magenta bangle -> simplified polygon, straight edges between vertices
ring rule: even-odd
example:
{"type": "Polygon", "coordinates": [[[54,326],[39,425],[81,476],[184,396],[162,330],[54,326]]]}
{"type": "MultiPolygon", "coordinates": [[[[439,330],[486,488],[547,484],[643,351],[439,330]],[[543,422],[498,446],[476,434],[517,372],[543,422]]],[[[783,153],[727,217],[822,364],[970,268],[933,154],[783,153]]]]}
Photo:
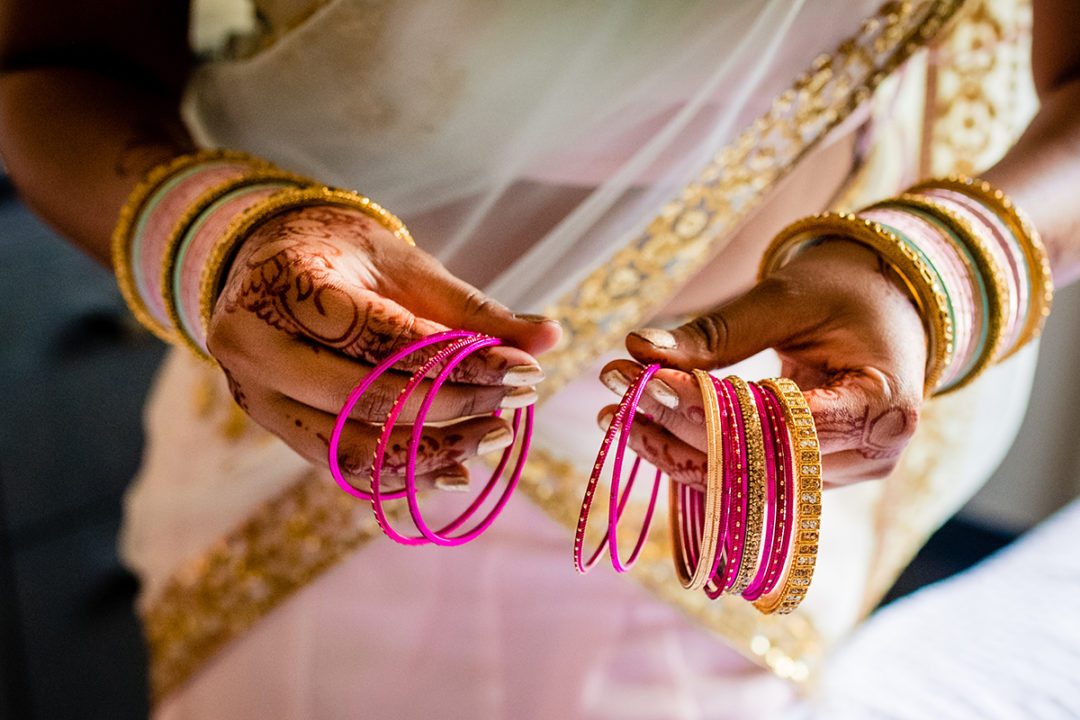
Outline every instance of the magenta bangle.
{"type": "MultiPolygon", "coordinates": [[[[528,408],[524,443],[513,472],[503,492],[491,510],[473,528],[455,536],[447,535],[469,520],[490,494],[498,480],[503,474],[511,453],[511,448],[506,449],[481,492],[459,516],[438,531],[431,530],[421,515],[416,495],[415,476],[416,453],[423,431],[423,422],[439,389],[458,365],[469,355],[483,348],[501,344],[497,338],[481,336],[457,341],[431,359],[415,373],[396,400],[380,438],[372,473],[372,501],[376,514],[388,535],[402,544],[423,544],[429,541],[440,546],[456,546],[472,540],[486,530],[502,510],[516,486],[523,467],[532,426],[532,407],[528,408]],[[411,537],[402,535],[391,528],[382,510],[378,484],[385,448],[397,419],[411,394],[429,372],[449,356],[428,392],[414,421],[406,468],[406,496],[413,521],[422,537],[411,537]]],[[[512,429],[516,438],[519,427],[521,410],[515,412],[512,429]]]]}
{"type": "Polygon", "coordinates": [[[728,381],[724,380],[721,384],[730,417],[736,421],[731,423],[733,429],[724,434],[732,441],[732,452],[725,463],[725,485],[732,488],[731,512],[727,526],[726,559],[726,574],[723,586],[725,592],[730,591],[737,579],[744,549],[744,539],[749,497],[747,470],[744,460],[746,443],[745,430],[740,420],[741,414],[737,409],[738,400],[736,394],[728,381]]]}
{"type": "Polygon", "coordinates": [[[659,369],[659,365],[649,365],[630,385],[619,404],[602,442],[584,493],[574,540],[573,554],[575,567],[579,573],[584,573],[593,567],[606,547],[611,553],[613,565],[617,571],[623,572],[633,565],[644,546],[654,509],[662,473],[657,471],[652,496],[640,534],[630,557],[624,564],[618,556],[616,530],[639,465],[635,463],[630,480],[619,498],[619,488],[621,481],[617,474],[621,469],[621,461],[638,403],[648,380],[659,369]],[[597,549],[586,560],[584,556],[585,533],[597,485],[608,453],[616,433],[622,431],[616,454],[616,473],[612,479],[612,489],[607,530],[597,549]]]}
{"type": "Polygon", "coordinates": [[[791,546],[795,493],[794,483],[795,473],[794,463],[795,449],[791,444],[792,440],[779,400],[767,386],[759,386],[772,425],[775,430],[774,438],[778,452],[777,503],[778,514],[776,520],[778,528],[774,536],[773,551],[766,568],[765,583],[759,595],[766,595],[773,591],[780,580],[791,546]]]}
{"type": "Polygon", "coordinates": [[[766,491],[766,500],[763,527],[762,553],[756,574],[742,594],[743,599],[754,600],[763,594],[766,582],[769,560],[772,556],[774,540],[776,534],[778,488],[777,455],[773,424],[769,418],[762,392],[755,383],[749,383],[749,389],[761,419],[765,461],[766,491]]]}

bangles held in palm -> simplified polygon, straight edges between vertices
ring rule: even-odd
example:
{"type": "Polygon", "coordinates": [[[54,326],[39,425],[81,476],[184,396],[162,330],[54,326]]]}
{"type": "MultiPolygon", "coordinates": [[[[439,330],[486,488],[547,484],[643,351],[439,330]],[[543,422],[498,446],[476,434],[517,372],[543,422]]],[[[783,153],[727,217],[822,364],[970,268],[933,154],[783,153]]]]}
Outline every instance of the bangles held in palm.
{"type": "MultiPolygon", "coordinates": [[[[719,379],[698,369],[693,372],[702,393],[706,428],[707,454],[704,489],[670,479],[668,487],[669,530],[676,573],[685,589],[703,591],[712,599],[731,594],[752,602],[763,613],[789,613],[800,605],[809,588],[816,564],[821,512],[821,461],[815,426],[802,392],[792,380],[781,378],[749,383],[735,376],[719,379]]],[[[642,461],[636,457],[624,483],[622,473],[627,442],[644,388],[660,366],[650,365],[629,385],[614,413],[586,486],[573,542],[574,566],[583,574],[595,566],[606,550],[616,571],[626,572],[641,552],[656,508],[662,473],[656,469],[645,513],[628,559],[622,560],[617,531],[642,461]],[[613,461],[606,520],[596,547],[588,548],[589,520],[607,461],[613,461]]]]}

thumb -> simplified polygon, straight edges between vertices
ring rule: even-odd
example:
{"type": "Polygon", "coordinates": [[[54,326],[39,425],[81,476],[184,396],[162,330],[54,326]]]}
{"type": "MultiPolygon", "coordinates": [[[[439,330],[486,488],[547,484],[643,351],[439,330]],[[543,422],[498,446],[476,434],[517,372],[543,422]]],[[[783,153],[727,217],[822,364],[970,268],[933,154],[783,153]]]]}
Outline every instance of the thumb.
{"type": "Polygon", "coordinates": [[[633,331],[628,336],[626,344],[631,355],[641,363],[655,363],[687,371],[694,369],[710,370],[731,365],[768,348],[782,346],[816,323],[817,307],[792,293],[783,281],[770,277],[762,281],[745,294],[671,331],[650,328],[633,331]]]}
{"type": "Polygon", "coordinates": [[[562,329],[556,321],[539,315],[515,314],[503,304],[489,297],[473,286],[452,274],[435,258],[422,251],[409,248],[415,254],[404,277],[396,281],[392,299],[418,315],[452,328],[470,330],[496,337],[534,356],[552,348],[561,337],[562,329]]]}

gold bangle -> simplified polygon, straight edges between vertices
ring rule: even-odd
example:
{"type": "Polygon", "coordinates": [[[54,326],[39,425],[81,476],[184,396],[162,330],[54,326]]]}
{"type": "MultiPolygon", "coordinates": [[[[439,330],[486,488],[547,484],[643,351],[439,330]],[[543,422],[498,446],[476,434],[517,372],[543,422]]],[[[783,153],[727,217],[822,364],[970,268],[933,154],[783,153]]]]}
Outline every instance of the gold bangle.
{"type": "Polygon", "coordinates": [[[704,503],[704,522],[697,565],[692,577],[686,578],[686,567],[684,562],[680,571],[677,561],[675,566],[686,589],[695,590],[703,588],[711,578],[720,531],[719,523],[721,510],[721,480],[724,461],[720,439],[722,430],[718,396],[711,375],[701,370],[693,368],[692,372],[701,389],[705,410],[707,453],[707,482],[704,503]]]}
{"type": "Polygon", "coordinates": [[[143,299],[139,294],[130,262],[132,231],[139,216],[156,189],[173,176],[194,165],[216,161],[231,161],[246,162],[259,166],[269,164],[245,153],[227,150],[216,149],[199,151],[178,156],[153,168],[136,184],[121,209],[111,237],[111,251],[113,268],[120,291],[131,312],[141,324],[162,340],[171,343],[177,342],[179,336],[153,316],[143,299]]]}
{"type": "Polygon", "coordinates": [[[316,206],[335,206],[358,210],[374,220],[409,245],[415,246],[415,242],[402,221],[371,200],[353,192],[326,187],[316,187],[294,190],[286,190],[276,194],[249,209],[231,223],[208,257],[200,281],[200,319],[207,335],[213,310],[225,278],[225,274],[242,241],[259,225],[278,215],[297,209],[316,206]]]}
{"type": "Polygon", "coordinates": [[[295,187],[310,185],[313,181],[302,176],[276,169],[256,170],[242,177],[229,180],[206,191],[196,199],[175,224],[164,246],[161,281],[164,304],[175,329],[177,338],[200,358],[212,362],[212,359],[184,329],[179,313],[179,303],[173,291],[174,287],[173,276],[183,240],[198,222],[201,216],[209,210],[219,200],[244,187],[275,181],[290,183],[295,187]]]}
{"type": "Polygon", "coordinates": [[[882,257],[904,282],[922,317],[928,338],[928,355],[925,379],[925,395],[933,392],[954,352],[954,330],[947,297],[934,271],[921,256],[898,236],[876,223],[850,214],[825,213],[796,221],[783,230],[775,237],[762,259],[759,271],[759,281],[783,266],[807,243],[825,237],[837,237],[865,245],[882,257]]]}
{"type": "Polygon", "coordinates": [[[1040,335],[1051,310],[1054,292],[1053,276],[1048,254],[1036,227],[1024,212],[1002,191],[983,180],[961,175],[955,175],[942,178],[931,179],[913,186],[908,192],[915,192],[930,188],[938,188],[956,191],[967,195],[990,209],[1006,226],[1019,244],[1027,262],[1027,268],[1030,284],[1030,302],[1024,326],[1015,343],[999,360],[1003,360],[1040,335]]]}
{"type": "Polygon", "coordinates": [[[982,237],[963,219],[936,201],[906,192],[897,198],[885,201],[877,206],[891,204],[915,209],[931,216],[945,227],[956,240],[964,244],[985,284],[987,299],[987,336],[979,355],[965,375],[956,379],[948,388],[935,394],[947,394],[968,385],[993,362],[1002,344],[1007,325],[1008,301],[1008,286],[1001,268],[989,249],[987,241],[982,237]]]}
{"type": "Polygon", "coordinates": [[[793,552],[788,553],[781,579],[773,591],[753,602],[756,609],[766,614],[789,614],[801,604],[812,582],[819,545],[822,489],[820,450],[814,422],[805,398],[795,382],[787,378],[759,380],[758,385],[769,389],[778,399],[785,419],[796,478],[792,522],[792,540],[793,552]]]}
{"type": "Polygon", "coordinates": [[[747,479],[747,511],[745,519],[743,550],[737,576],[730,592],[739,596],[749,585],[758,566],[762,538],[765,495],[765,463],[761,421],[748,385],[742,378],[733,375],[726,378],[733,389],[737,399],[745,436],[745,451],[747,479]]]}

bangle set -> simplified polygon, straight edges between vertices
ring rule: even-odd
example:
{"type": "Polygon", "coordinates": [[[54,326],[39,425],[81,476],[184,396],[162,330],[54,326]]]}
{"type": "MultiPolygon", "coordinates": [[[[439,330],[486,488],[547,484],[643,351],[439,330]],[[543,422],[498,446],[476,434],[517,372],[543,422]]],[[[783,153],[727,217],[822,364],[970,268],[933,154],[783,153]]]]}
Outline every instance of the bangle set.
{"type": "Polygon", "coordinates": [[[278,214],[304,207],[327,205],[357,209],[409,244],[415,244],[402,221],[370,200],[353,192],[324,187],[307,178],[280,170],[268,162],[237,151],[209,150],[180,156],[151,170],[133,189],[121,211],[112,238],[112,260],[120,289],[135,318],[161,339],[186,346],[202,359],[211,360],[206,345],[211,312],[241,243],[262,223],[278,214]]]}
{"type": "MultiPolygon", "coordinates": [[[[721,380],[699,370],[693,370],[704,404],[706,435],[706,476],[704,490],[681,482],[668,481],[669,523],[675,572],[684,588],[702,591],[713,600],[725,594],[742,596],[764,614],[789,613],[798,607],[807,593],[815,569],[821,510],[821,461],[815,426],[802,393],[791,379],[781,378],[749,383],[733,375],[721,380]]],[[[623,488],[621,470],[626,444],[644,387],[660,366],[651,364],[629,385],[614,413],[585,489],[573,545],[574,565],[580,574],[589,571],[607,549],[616,572],[625,572],[640,553],[650,526],[662,474],[658,469],[637,541],[626,562],[621,559],[615,532],[641,462],[637,457],[623,488]],[[615,436],[619,434],[608,506],[608,522],[599,545],[590,553],[585,550],[587,531],[597,488],[615,436]]]]}
{"type": "Polygon", "coordinates": [[[926,395],[946,393],[966,386],[992,364],[1012,355],[1041,332],[1052,303],[1053,283],[1047,253],[1031,221],[999,190],[980,180],[957,176],[921,182],[896,198],[885,199],[854,214],[828,213],[797,221],[779,233],[761,260],[759,278],[776,271],[803,250],[823,240],[841,237],[870,247],[900,277],[919,310],[927,334],[928,350],[925,384],[926,395]]]}

